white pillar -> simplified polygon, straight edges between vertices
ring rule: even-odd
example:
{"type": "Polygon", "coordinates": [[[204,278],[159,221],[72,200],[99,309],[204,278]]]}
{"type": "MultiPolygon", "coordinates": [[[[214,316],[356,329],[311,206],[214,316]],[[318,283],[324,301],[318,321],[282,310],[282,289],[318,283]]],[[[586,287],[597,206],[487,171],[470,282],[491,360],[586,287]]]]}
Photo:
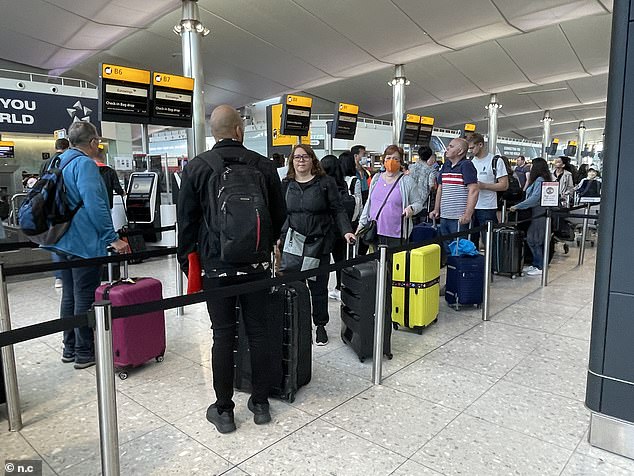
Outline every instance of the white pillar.
{"type": "Polygon", "coordinates": [[[490,98],[490,102],[486,108],[488,111],[488,152],[496,156],[497,152],[496,148],[498,136],[498,110],[503,106],[497,103],[497,94],[491,94],[490,98]]]}
{"type": "Polygon", "coordinates": [[[187,130],[188,148],[188,155],[190,159],[206,150],[205,132],[204,72],[201,50],[201,39],[210,32],[200,21],[200,17],[197,0],[182,0],[182,18],[179,24],[174,27],[174,31],[182,37],[183,76],[194,78],[193,102],[192,117],[192,128],[187,130]]]}
{"type": "Polygon", "coordinates": [[[405,77],[405,72],[404,65],[396,65],[394,71],[394,77],[388,84],[392,85],[393,93],[393,115],[392,142],[395,144],[400,144],[401,129],[405,112],[405,86],[409,84],[409,82],[405,77]]]}
{"type": "Polygon", "coordinates": [[[551,140],[551,125],[552,119],[550,115],[550,111],[545,109],[543,118],[541,122],[543,126],[542,145],[542,155],[545,160],[548,157],[547,150],[550,146],[551,140]]]}
{"type": "Polygon", "coordinates": [[[585,142],[585,137],[586,127],[584,121],[580,121],[577,131],[578,131],[577,147],[577,151],[576,156],[577,166],[580,166],[582,162],[581,154],[584,148],[585,142]]]}

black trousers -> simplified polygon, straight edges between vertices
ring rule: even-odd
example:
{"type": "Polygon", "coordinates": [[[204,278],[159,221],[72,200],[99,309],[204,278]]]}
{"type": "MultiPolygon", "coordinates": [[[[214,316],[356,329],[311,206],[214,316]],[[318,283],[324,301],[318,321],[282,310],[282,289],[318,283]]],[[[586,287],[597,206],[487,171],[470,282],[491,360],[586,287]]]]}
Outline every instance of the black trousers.
{"type": "MultiPolygon", "coordinates": [[[[329,322],[328,301],[328,288],[329,274],[321,274],[307,280],[311,296],[313,324],[317,326],[321,325],[325,326],[329,322]]],[[[330,257],[329,254],[321,257],[320,262],[322,263],[329,263],[330,257]]]]}
{"type": "MultiPolygon", "coordinates": [[[[341,239],[337,239],[333,245],[332,254],[333,261],[336,263],[344,261],[346,257],[346,250],[347,244],[345,240],[341,239]]],[[[336,289],[340,291],[341,285],[341,272],[339,269],[336,273],[336,289]]]]}
{"type": "MultiPolygon", "coordinates": [[[[269,380],[271,365],[268,349],[269,344],[268,329],[269,312],[266,306],[269,301],[268,290],[263,290],[235,297],[211,298],[206,302],[211,321],[213,335],[212,356],[213,385],[216,396],[216,403],[222,410],[232,410],[235,406],[233,400],[234,358],[233,354],[237,332],[236,320],[237,316],[236,307],[239,299],[249,343],[252,369],[252,395],[255,403],[267,403],[271,384],[269,380]]],[[[205,291],[269,278],[268,272],[255,274],[217,278],[204,278],[203,287],[205,291]]]]}

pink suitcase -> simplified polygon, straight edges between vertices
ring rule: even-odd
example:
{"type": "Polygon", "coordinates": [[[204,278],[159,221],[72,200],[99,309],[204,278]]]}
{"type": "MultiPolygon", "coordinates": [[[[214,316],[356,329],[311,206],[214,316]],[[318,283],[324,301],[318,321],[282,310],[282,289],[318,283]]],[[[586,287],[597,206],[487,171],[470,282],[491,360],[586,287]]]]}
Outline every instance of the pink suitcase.
{"type": "MultiPolygon", "coordinates": [[[[129,377],[126,369],[140,366],[150,360],[154,359],[158,362],[162,361],[166,346],[164,311],[157,311],[138,316],[114,320],[112,329],[114,361],[115,367],[121,369],[118,376],[123,380],[129,377]]],[[[113,307],[142,303],[162,299],[162,283],[154,278],[135,278],[130,280],[122,280],[102,285],[96,290],[95,297],[96,301],[105,300],[111,301],[113,307]]]]}

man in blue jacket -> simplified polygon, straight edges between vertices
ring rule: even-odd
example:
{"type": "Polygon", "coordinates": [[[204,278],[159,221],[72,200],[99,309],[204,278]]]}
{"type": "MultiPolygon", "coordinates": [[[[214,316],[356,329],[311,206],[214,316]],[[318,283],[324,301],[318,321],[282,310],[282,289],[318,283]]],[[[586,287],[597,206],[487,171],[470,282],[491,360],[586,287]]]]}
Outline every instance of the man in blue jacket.
{"type": "MultiPolygon", "coordinates": [[[[127,243],[119,239],[113,227],[107,193],[96,164],[91,158],[97,154],[99,142],[99,135],[94,125],[87,122],[75,122],[69,127],[68,137],[72,147],[60,155],[60,164],[70,209],[74,209],[81,204],[68,229],[56,244],[46,247],[59,254],[61,262],[99,257],[107,255],[107,247],[112,246],[118,253],[129,252],[127,243]]],[[[101,266],[88,266],[62,270],[63,289],[60,315],[62,319],[86,313],[94,301],[95,291],[100,284],[101,266]]],[[[74,362],[74,369],[82,369],[95,365],[94,342],[93,330],[87,326],[64,332],[64,349],[61,362],[68,363],[74,362]]]]}

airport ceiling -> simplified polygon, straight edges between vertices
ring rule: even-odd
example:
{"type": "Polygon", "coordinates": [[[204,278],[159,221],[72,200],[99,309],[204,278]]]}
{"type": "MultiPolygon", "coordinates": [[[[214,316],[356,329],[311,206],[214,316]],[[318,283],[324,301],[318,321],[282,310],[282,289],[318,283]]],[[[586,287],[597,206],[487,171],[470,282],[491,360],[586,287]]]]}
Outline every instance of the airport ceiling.
{"type": "MultiPolygon", "coordinates": [[[[212,32],[203,41],[207,110],[220,103],[230,103],[237,107],[298,90],[316,96],[316,112],[331,112],[335,101],[358,103],[363,114],[389,119],[391,108],[391,88],[386,84],[393,74],[393,65],[403,63],[410,84],[406,89],[406,110],[435,117],[437,126],[461,128],[465,122],[475,122],[480,130],[486,130],[486,107],[490,93],[497,93],[500,104],[499,134],[540,140],[543,109],[551,109],[553,133],[565,141],[574,137],[579,120],[586,120],[588,140],[600,140],[605,122],[612,0],[199,0],[201,20],[212,32]]],[[[180,38],[171,31],[180,18],[181,0],[0,0],[0,57],[4,59],[68,76],[81,77],[95,82],[100,61],[177,73],[182,71],[180,38]]]]}

